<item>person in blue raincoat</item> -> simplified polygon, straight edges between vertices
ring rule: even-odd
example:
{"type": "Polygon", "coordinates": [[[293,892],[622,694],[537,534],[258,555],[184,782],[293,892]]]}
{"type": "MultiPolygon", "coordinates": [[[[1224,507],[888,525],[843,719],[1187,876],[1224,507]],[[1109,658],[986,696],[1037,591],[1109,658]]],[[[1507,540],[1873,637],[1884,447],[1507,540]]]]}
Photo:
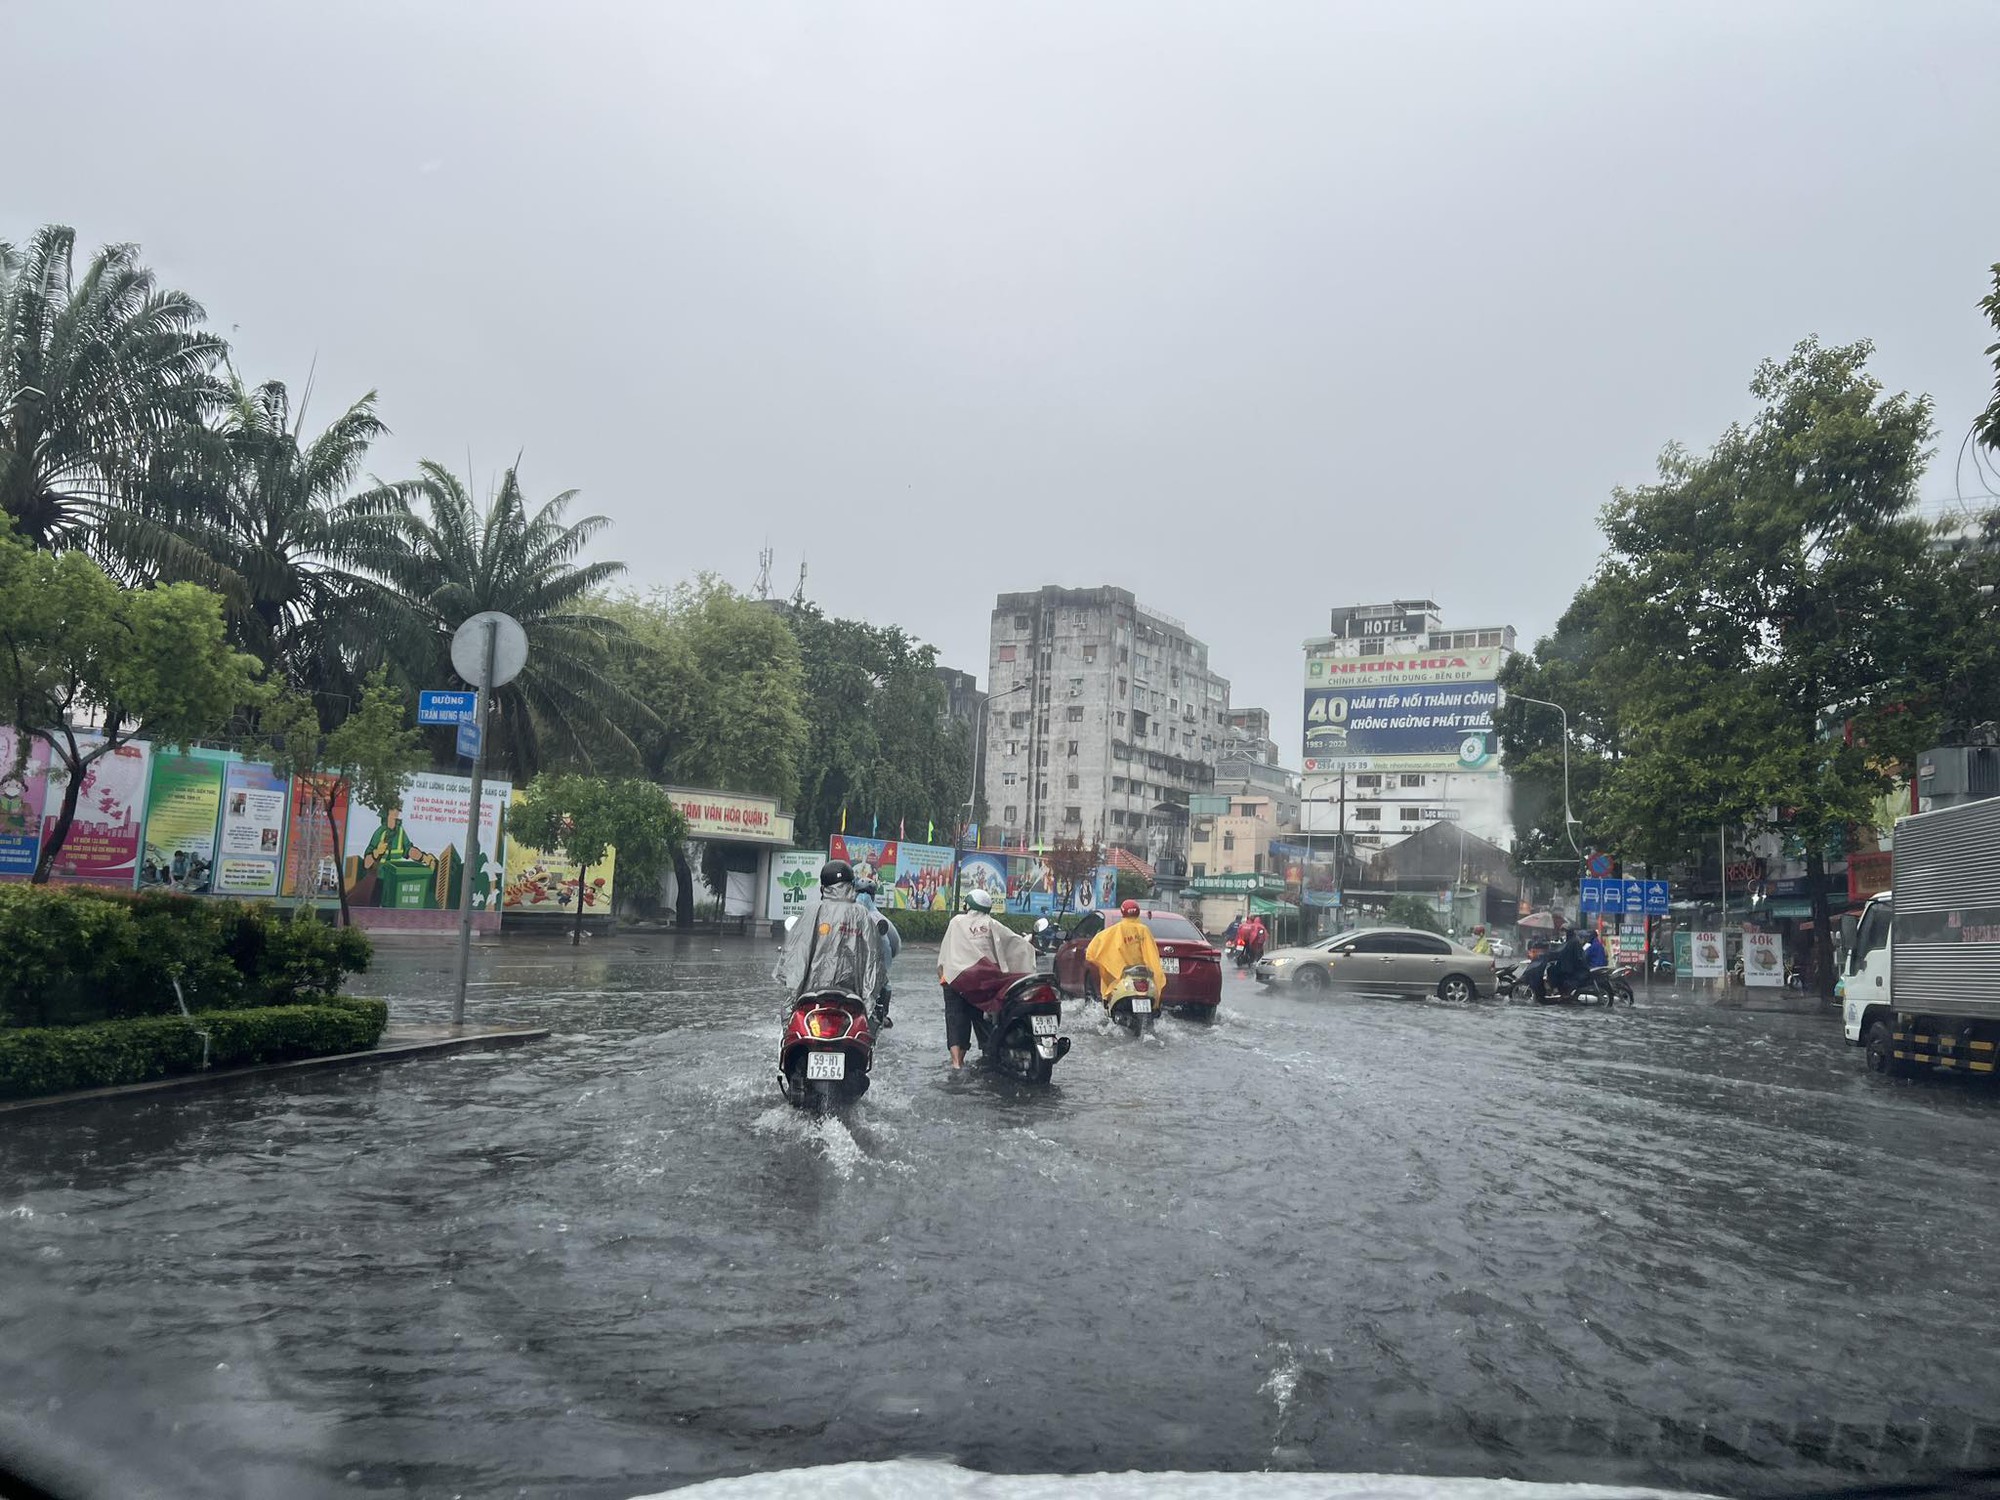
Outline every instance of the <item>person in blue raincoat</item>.
{"type": "Polygon", "coordinates": [[[882,985],[872,1010],[872,1020],[879,1029],[886,1029],[893,1025],[889,1015],[891,993],[889,985],[889,970],[901,947],[900,934],[892,921],[878,909],[878,885],[873,879],[857,878],[855,888],[857,901],[869,910],[878,926],[882,966],[882,985]]]}

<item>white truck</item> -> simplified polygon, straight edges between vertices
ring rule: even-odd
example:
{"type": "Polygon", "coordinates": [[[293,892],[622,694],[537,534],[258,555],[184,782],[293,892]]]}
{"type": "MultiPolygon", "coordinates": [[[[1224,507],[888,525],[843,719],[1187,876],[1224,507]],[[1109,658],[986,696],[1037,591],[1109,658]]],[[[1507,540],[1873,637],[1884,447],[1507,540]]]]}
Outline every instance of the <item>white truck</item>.
{"type": "Polygon", "coordinates": [[[1992,797],[1898,820],[1893,845],[1892,890],[1869,899],[1852,937],[1841,983],[1845,1040],[1864,1047],[1870,1070],[1897,1075],[1925,1067],[1991,1075],[2000,1061],[2000,799],[1992,797]]]}

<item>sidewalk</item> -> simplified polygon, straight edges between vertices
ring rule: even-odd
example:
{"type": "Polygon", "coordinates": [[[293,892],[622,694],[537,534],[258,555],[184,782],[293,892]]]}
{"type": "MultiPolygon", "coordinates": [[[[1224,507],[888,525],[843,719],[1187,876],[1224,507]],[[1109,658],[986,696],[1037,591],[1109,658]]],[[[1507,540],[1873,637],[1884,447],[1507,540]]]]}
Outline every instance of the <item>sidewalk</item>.
{"type": "Polygon", "coordinates": [[[349,1067],[513,1046],[546,1039],[551,1033],[545,1028],[506,1026],[390,1023],[373,1049],[291,1061],[188,1074],[129,1085],[74,1091],[0,1103],[0,1116],[36,1109],[113,1100],[223,1084],[241,1080],[310,1070],[349,1067]]]}

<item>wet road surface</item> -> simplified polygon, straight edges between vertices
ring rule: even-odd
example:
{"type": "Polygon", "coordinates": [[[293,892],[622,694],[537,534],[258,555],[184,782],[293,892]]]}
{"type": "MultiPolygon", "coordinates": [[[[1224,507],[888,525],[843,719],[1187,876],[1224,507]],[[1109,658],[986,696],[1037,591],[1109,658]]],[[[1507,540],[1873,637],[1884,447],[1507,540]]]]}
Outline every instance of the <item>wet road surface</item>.
{"type": "MultiPolygon", "coordinates": [[[[629,1496],[724,1472],[919,1453],[1004,1471],[1303,1467],[1679,1484],[1742,1493],[2000,1461],[2000,1255],[2000,1094],[1954,1084],[1871,1079],[1830,1017],[1734,1012],[1670,1000],[1614,1014],[1283,997],[1230,977],[1221,1023],[1134,1040],[1071,1015],[1076,1047],[1045,1092],[946,1073],[928,949],[900,960],[901,994],[870,1093],[847,1122],[812,1123],[781,1104],[771,1077],[778,1016],[761,940],[663,937],[485,947],[473,1013],[546,1023],[556,1036],[530,1048],[268,1081],[24,1117],[0,1129],[0,1403],[176,1494],[629,1496]]],[[[361,991],[389,996],[402,1019],[438,1019],[449,946],[386,945],[361,991]]]]}

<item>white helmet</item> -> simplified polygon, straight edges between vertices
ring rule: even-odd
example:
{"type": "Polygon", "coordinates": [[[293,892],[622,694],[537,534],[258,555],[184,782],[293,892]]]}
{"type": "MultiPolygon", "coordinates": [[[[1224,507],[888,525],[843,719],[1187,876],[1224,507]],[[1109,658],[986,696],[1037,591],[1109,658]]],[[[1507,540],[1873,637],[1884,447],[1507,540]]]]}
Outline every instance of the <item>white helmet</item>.
{"type": "Polygon", "coordinates": [[[982,888],[974,888],[967,893],[966,900],[970,906],[980,911],[987,912],[991,911],[993,903],[991,894],[982,888]]]}
{"type": "Polygon", "coordinates": [[[1034,930],[1038,933],[1047,931],[1050,925],[1048,917],[1039,917],[1035,923],[1034,930]]]}

